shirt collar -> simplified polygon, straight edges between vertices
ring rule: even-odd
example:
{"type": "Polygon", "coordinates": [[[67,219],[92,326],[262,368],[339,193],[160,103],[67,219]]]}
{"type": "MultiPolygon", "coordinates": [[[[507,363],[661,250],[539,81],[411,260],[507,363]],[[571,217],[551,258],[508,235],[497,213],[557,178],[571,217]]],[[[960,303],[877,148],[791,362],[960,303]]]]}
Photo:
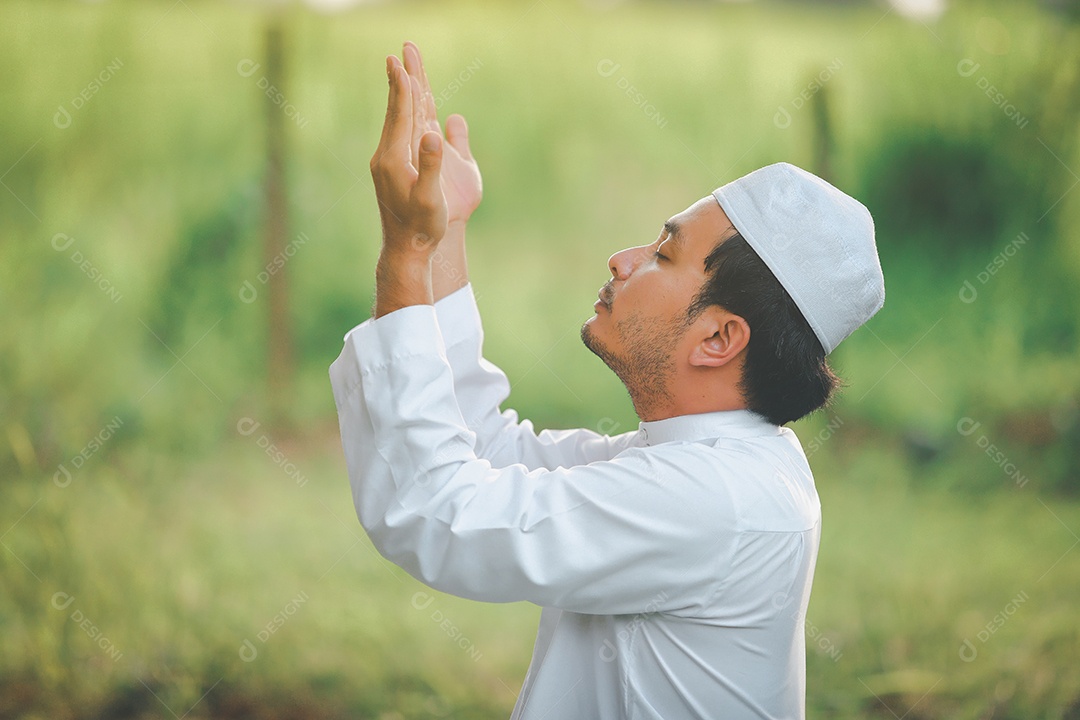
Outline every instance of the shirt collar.
{"type": "Polygon", "coordinates": [[[769,422],[762,416],[749,410],[734,410],[697,414],[683,415],[656,421],[643,421],[639,423],[639,431],[646,447],[673,441],[692,441],[730,437],[742,437],[777,434],[781,429],[769,422]]]}

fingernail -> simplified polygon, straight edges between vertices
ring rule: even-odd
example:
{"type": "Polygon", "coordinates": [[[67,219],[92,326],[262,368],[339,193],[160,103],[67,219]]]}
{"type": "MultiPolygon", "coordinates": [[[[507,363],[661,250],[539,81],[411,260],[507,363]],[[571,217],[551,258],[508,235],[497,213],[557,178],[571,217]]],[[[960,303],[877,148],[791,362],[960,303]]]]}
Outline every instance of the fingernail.
{"type": "Polygon", "coordinates": [[[438,150],[440,140],[437,134],[429,133],[424,135],[421,141],[421,149],[426,152],[434,152],[438,150]]]}
{"type": "Polygon", "coordinates": [[[391,76],[393,66],[392,57],[387,55],[386,60],[386,70],[388,78],[392,77],[391,76]]]}

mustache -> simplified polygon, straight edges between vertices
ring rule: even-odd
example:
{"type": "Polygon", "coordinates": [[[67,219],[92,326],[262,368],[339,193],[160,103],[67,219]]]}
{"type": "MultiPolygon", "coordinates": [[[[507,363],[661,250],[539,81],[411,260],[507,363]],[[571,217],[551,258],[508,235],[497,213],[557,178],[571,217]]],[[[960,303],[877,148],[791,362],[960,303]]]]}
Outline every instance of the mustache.
{"type": "Polygon", "coordinates": [[[610,307],[612,303],[614,291],[610,282],[607,282],[601,289],[599,293],[600,300],[607,306],[610,307]]]}

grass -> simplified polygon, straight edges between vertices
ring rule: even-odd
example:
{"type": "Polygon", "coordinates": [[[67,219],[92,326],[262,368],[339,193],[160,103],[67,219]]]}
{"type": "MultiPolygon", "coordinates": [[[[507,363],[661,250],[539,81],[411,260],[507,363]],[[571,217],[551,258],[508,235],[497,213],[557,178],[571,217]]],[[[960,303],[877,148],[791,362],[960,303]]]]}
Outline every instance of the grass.
{"type": "MultiPolygon", "coordinates": [[[[302,486],[256,443],[260,434],[232,439],[213,457],[167,470],[149,456],[78,475],[65,489],[46,482],[21,482],[7,487],[0,521],[6,528],[3,573],[0,708],[13,717],[127,717],[108,708],[127,701],[137,716],[162,716],[163,706],[188,717],[275,717],[275,704],[292,705],[295,717],[339,718],[507,717],[525,673],[539,612],[527,603],[490,606],[432,592],[377,555],[355,520],[334,427],[323,425],[302,441],[282,444],[283,454],[307,480],[302,486]],[[110,643],[103,649],[71,617],[78,610],[110,643]],[[129,473],[150,477],[165,471],[171,481],[135,483],[129,473]]],[[[995,493],[975,500],[915,486],[903,452],[872,449],[840,427],[814,459],[826,521],[808,621],[808,710],[811,717],[878,718],[890,713],[913,718],[1059,718],[1080,699],[1080,631],[1075,618],[1075,598],[1080,590],[1080,555],[1072,528],[1080,527],[1080,505],[1023,492],[995,493]],[[1027,597],[985,642],[978,634],[1022,592],[1027,597]],[[959,654],[965,638],[975,644],[978,656],[968,663],[959,654]]]]}

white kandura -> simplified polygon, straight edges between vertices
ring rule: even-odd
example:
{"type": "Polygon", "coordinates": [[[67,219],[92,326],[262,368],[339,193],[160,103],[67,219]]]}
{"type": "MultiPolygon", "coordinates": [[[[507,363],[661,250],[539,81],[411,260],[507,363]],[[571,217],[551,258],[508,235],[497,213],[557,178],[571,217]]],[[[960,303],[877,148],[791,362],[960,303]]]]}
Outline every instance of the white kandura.
{"type": "Polygon", "coordinates": [[[434,305],[409,306],[353,328],[330,372],[356,513],[378,551],[419,580],[440,591],[487,602],[529,601],[543,607],[532,660],[512,717],[516,720],[802,719],[805,705],[805,617],[820,538],[820,505],[811,472],[795,434],[746,410],[687,415],[641,424],[639,429],[611,438],[586,429],[535,433],[530,423],[498,408],[510,393],[506,375],[481,357],[482,330],[471,287],[467,286],[434,305]]]}

